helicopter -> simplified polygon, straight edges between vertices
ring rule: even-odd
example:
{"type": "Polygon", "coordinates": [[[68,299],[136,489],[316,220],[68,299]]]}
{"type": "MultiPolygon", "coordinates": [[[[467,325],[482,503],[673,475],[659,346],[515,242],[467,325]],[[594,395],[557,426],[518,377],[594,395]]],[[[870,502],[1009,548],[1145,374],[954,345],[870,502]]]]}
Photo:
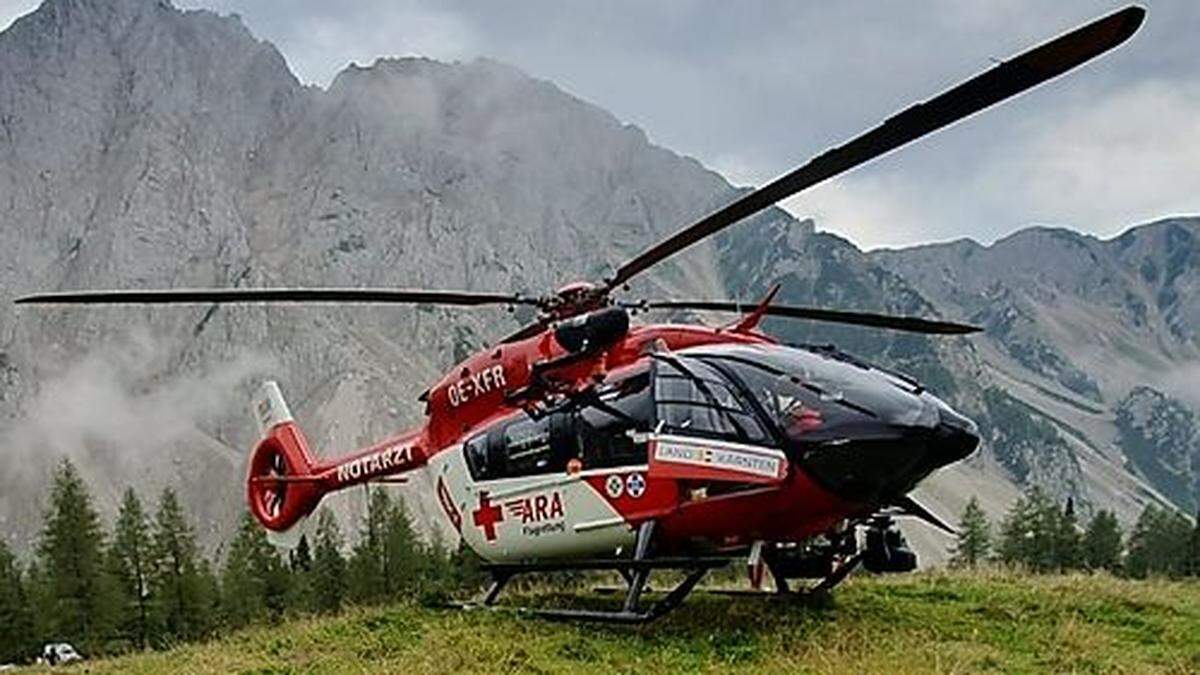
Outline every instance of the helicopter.
{"type": "Polygon", "coordinates": [[[976,425],[914,380],[828,346],[784,344],[759,328],[766,316],[938,335],[967,335],[980,327],[934,319],[776,304],[777,285],[754,305],[725,301],[625,299],[630,280],[658,263],[775,203],[1069,71],[1127,41],[1144,21],[1145,9],[1131,5],[1037,46],[916,105],[685,227],[620,265],[603,281],[576,281],[545,295],[391,288],[241,288],[47,292],[18,298],[18,304],[334,303],[528,307],[537,310],[533,322],[455,366],[421,395],[425,424],[343,457],[323,458],[313,451],[275,382],[264,383],[252,407],[262,435],[249,456],[245,493],[250,511],[270,533],[295,533],[327,494],[362,484],[419,478],[434,495],[447,522],[483,561],[493,580],[478,604],[492,607],[509,580],[523,573],[564,570],[610,570],[626,580],[623,604],[612,610],[545,608],[530,610],[547,617],[633,623],[651,621],[678,606],[709,571],[744,559],[755,590],[770,572],[777,595],[826,593],[860,565],[874,572],[910,572],[917,562],[893,519],[911,515],[950,533],[954,530],[908,495],[921,479],[974,453],[981,438],[976,425]],[[740,315],[727,325],[633,324],[630,316],[655,310],[728,312],[740,315]],[[681,571],[678,583],[652,604],[643,599],[652,571],[681,571]],[[793,591],[790,581],[813,580],[793,591]]]}

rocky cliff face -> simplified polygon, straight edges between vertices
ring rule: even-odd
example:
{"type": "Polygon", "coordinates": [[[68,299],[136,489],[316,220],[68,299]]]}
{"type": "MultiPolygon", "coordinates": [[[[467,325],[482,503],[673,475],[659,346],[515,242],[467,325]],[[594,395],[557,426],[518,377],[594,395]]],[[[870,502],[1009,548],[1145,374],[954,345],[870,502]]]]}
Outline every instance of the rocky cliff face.
{"type": "MultiPolygon", "coordinates": [[[[228,523],[240,505],[242,459],[253,438],[243,407],[250,377],[269,372],[279,377],[319,448],[343,453],[419,419],[415,396],[463,353],[511,331],[519,322],[501,311],[346,307],[15,310],[8,300],[26,291],[53,288],[320,285],[414,286],[542,292],[577,278],[595,278],[628,254],[707,210],[731,190],[721,178],[697,164],[649,144],[641,131],[543,82],[496,63],[444,64],[418,59],[383,60],[368,68],[349,67],[327,91],[300,86],[273,46],[256,40],[238,20],[146,0],[51,0],[0,35],[0,190],[4,198],[0,253],[0,404],[6,460],[0,472],[0,517],[22,536],[38,519],[40,490],[52,458],[66,453],[82,465],[108,505],[125,482],[150,490],[175,483],[205,523],[228,523]],[[220,383],[220,401],[193,395],[205,385],[220,383]],[[112,385],[93,391],[96,377],[112,385]]],[[[641,282],[641,289],[707,297],[722,295],[708,247],[702,247],[641,282]]]]}
{"type": "MultiPolygon", "coordinates": [[[[984,372],[999,389],[989,390],[993,403],[1009,411],[1022,411],[1035,422],[1034,437],[1046,437],[1027,450],[999,442],[993,450],[1017,478],[1022,478],[1024,465],[1053,445],[1047,431],[1061,439],[1061,451],[1081,466],[1082,496],[1100,504],[1114,500],[1126,513],[1141,499],[1167,500],[1179,508],[1192,509],[1195,473],[1177,442],[1145,427],[1146,415],[1182,416],[1200,407],[1200,358],[1195,289],[1198,279],[1200,218],[1176,218],[1141,226],[1107,241],[1061,229],[1031,228],[984,248],[970,240],[869,254],[872,260],[910,281],[918,291],[949,316],[986,326],[985,335],[971,339],[984,372]]],[[[1186,438],[1191,427],[1174,430],[1186,438]]]]}
{"type": "MultiPolygon", "coordinates": [[[[14,309],[8,300],[22,292],[62,288],[311,285],[413,286],[541,292],[577,278],[597,278],[640,248],[733,197],[733,187],[698,163],[651,145],[641,131],[553,86],[491,61],[447,64],[420,59],[385,60],[344,71],[327,90],[300,86],[272,45],[256,40],[238,20],[149,0],[49,0],[0,36],[0,449],[0,528],[22,538],[32,533],[49,462],[66,453],[81,465],[107,507],[129,482],[148,492],[174,484],[202,522],[202,534],[217,534],[240,508],[242,462],[254,430],[242,410],[251,381],[267,372],[278,378],[314,442],[326,453],[342,453],[418,420],[415,396],[460,356],[512,330],[523,319],[499,311],[348,307],[14,309]]],[[[1110,242],[1039,229],[986,248],[967,243],[867,254],[774,208],[638,280],[637,293],[753,299],[779,281],[782,301],[977,320],[989,326],[985,338],[934,339],[781,321],[768,326],[789,342],[830,342],[914,374],[980,419],[990,443],[974,460],[942,473],[924,491],[951,519],[972,493],[1002,511],[1021,483],[1036,482],[1129,515],[1162,488],[1151,473],[1126,463],[1113,406],[1138,384],[1152,382],[1193,410],[1200,402],[1180,373],[1198,363],[1195,221],[1137,230],[1110,242]]],[[[335,502],[349,515],[359,508],[357,493],[335,502]]],[[[420,517],[432,507],[406,488],[420,517]]]]}

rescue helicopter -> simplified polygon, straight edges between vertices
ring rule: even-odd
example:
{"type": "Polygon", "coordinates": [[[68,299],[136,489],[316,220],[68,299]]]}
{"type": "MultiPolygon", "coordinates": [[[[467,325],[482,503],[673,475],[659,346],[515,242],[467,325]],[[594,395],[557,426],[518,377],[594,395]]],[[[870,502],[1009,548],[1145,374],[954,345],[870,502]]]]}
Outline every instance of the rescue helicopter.
{"type": "Polygon", "coordinates": [[[538,311],[534,322],[461,362],[423,393],[425,424],[342,458],[322,458],[309,444],[274,381],[265,383],[253,407],[262,435],[249,456],[246,495],[251,513],[272,533],[293,532],[328,493],[412,473],[432,490],[448,523],[483,560],[494,581],[480,601],[490,607],[511,577],[553,570],[614,570],[628,582],[621,607],[609,610],[537,609],[544,616],[635,623],[653,620],[681,603],[708,571],[745,559],[755,589],[769,571],[777,594],[826,592],[860,565],[878,573],[914,570],[917,561],[893,521],[906,514],[953,531],[907,494],[932,471],[970,456],[979,442],[978,427],[916,381],[832,348],[783,344],[758,328],[765,316],[782,317],[938,335],[964,335],[980,328],[934,319],[775,304],[775,288],[748,311],[738,302],[626,299],[630,280],[672,255],[783,199],[1073,69],[1128,40],[1143,22],[1145,10],[1132,5],[1037,46],[897,115],[760,188],[750,191],[629,260],[600,282],[574,282],[544,296],[393,288],[246,288],[51,292],[19,298],[20,304],[333,303],[532,307],[538,311]],[[728,325],[631,324],[630,315],[653,310],[717,311],[741,314],[728,325]],[[642,597],[652,571],[681,570],[679,583],[652,603],[642,597]],[[814,580],[793,591],[796,579],[814,580]]]}

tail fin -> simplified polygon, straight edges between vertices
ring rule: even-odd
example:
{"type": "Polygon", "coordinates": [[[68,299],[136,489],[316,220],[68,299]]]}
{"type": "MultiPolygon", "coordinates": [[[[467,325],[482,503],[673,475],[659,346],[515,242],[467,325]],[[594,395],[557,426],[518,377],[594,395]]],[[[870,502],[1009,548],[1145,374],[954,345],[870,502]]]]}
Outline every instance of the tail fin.
{"type": "Polygon", "coordinates": [[[276,382],[266,381],[253,405],[253,412],[260,426],[262,437],[251,454],[247,480],[247,497],[251,513],[271,532],[284,533],[311,514],[320,501],[324,491],[319,484],[320,478],[315,470],[316,464],[309,450],[307,439],[296,424],[276,382]]]}

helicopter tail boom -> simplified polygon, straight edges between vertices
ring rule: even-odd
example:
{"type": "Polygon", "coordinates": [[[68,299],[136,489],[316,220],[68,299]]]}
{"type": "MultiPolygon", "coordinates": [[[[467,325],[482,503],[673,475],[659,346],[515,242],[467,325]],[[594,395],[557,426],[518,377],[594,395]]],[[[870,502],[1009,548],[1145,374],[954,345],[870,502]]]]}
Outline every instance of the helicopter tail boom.
{"type": "Polygon", "coordinates": [[[295,421],[276,382],[270,381],[264,383],[252,408],[263,435],[251,453],[247,481],[247,498],[252,514],[268,529],[277,533],[287,532],[313,512],[325,493],[368,482],[385,480],[390,476],[423,466],[428,458],[416,442],[418,433],[403,434],[345,457],[323,461],[314,458],[305,435],[295,421]]]}

